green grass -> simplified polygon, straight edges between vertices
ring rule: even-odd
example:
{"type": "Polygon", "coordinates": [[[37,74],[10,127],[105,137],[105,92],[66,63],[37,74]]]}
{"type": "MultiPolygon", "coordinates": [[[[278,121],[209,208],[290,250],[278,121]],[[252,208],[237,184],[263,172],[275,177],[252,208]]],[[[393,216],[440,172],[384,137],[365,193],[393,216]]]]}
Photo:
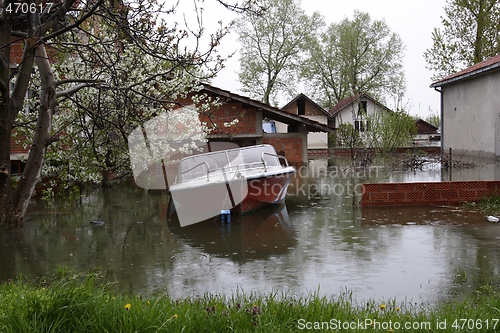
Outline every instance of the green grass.
{"type": "Polygon", "coordinates": [[[33,282],[22,279],[0,285],[0,332],[160,332],[290,332],[317,331],[342,332],[500,332],[500,296],[494,292],[477,294],[463,301],[443,304],[431,308],[413,303],[398,304],[394,301],[357,304],[348,293],[336,298],[320,297],[314,294],[308,297],[290,297],[276,293],[265,295],[238,293],[232,296],[209,295],[176,299],[160,295],[146,298],[118,293],[113,285],[100,283],[99,274],[78,275],[67,273],[49,281],[45,280],[33,282]]]}
{"type": "Polygon", "coordinates": [[[485,197],[478,202],[466,203],[466,207],[470,209],[478,210],[485,214],[485,215],[489,215],[500,216],[500,196],[496,190],[491,196],[485,197]]]}

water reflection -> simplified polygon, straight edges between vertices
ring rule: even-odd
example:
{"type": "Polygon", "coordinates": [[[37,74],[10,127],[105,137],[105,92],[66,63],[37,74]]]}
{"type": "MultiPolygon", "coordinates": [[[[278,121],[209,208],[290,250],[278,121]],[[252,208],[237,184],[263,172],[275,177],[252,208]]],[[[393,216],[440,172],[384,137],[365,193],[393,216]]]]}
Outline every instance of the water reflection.
{"type": "Polygon", "coordinates": [[[296,243],[293,230],[285,203],[279,206],[270,206],[255,212],[240,216],[233,214],[231,223],[221,222],[219,217],[181,228],[176,215],[169,218],[167,223],[170,230],[173,234],[190,246],[198,249],[211,256],[228,258],[237,263],[242,264],[250,260],[266,260],[273,256],[286,254],[296,243]]]}
{"type": "Polygon", "coordinates": [[[423,207],[357,208],[352,205],[360,199],[352,189],[357,184],[368,181],[386,181],[392,177],[429,177],[424,174],[351,173],[341,161],[318,163],[318,170],[310,169],[292,181],[285,205],[238,218],[234,215],[231,224],[225,224],[216,219],[181,228],[175,217],[168,219],[168,196],[163,193],[148,192],[129,186],[92,192],[78,208],[68,208],[65,202],[56,203],[54,207],[35,206],[22,229],[0,230],[0,281],[24,275],[42,275],[52,273],[62,264],[82,273],[93,267],[101,268],[124,291],[143,294],[168,293],[175,297],[208,293],[232,294],[239,289],[246,291],[288,291],[296,295],[319,290],[321,295],[337,295],[344,290],[352,290],[357,300],[396,298],[400,300],[432,301],[461,297],[486,285],[497,287],[500,282],[500,224],[489,223],[481,213],[463,210],[459,207],[423,207]],[[88,221],[102,219],[106,224],[92,227],[88,221]]]}
{"type": "MultiPolygon", "coordinates": [[[[500,246],[500,225],[487,222],[483,214],[477,212],[465,210],[458,207],[416,207],[401,209],[394,207],[387,207],[382,209],[364,208],[362,215],[362,226],[371,230],[375,228],[383,228],[389,230],[386,245],[399,254],[395,257],[393,263],[402,258],[411,258],[411,264],[416,266],[408,277],[414,279],[420,276],[421,283],[426,284],[430,292],[434,292],[437,298],[444,299],[457,296],[462,297],[465,290],[480,290],[486,286],[498,287],[499,283],[498,278],[500,246]],[[404,240],[404,244],[397,244],[404,240]]],[[[396,270],[401,278],[405,273],[404,269],[396,270]]],[[[427,289],[421,286],[422,290],[427,289]]]]}

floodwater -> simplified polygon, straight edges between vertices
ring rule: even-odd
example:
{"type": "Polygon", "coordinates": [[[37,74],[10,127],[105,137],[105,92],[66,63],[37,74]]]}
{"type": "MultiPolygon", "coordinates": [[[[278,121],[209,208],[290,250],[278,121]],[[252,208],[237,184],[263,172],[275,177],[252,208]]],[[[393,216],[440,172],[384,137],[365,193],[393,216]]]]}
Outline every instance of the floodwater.
{"type": "MultiPolygon", "coordinates": [[[[83,200],[79,207],[65,207],[63,202],[57,202],[54,207],[34,206],[22,228],[0,231],[0,281],[28,275],[38,276],[54,273],[61,265],[80,272],[98,268],[123,291],[148,295],[157,293],[180,297],[210,293],[229,295],[238,292],[278,291],[292,296],[314,292],[330,297],[349,291],[357,301],[394,299],[401,301],[432,303],[462,297],[485,286],[497,287],[500,283],[500,224],[489,223],[483,214],[456,207],[414,207],[366,208],[352,207],[360,199],[355,195],[361,182],[390,181],[431,181],[448,180],[450,175],[438,168],[415,172],[386,173],[377,169],[351,171],[333,161],[327,168],[326,160],[315,160],[307,170],[301,170],[291,184],[285,205],[271,208],[241,217],[233,214],[231,223],[222,223],[216,219],[184,227],[167,214],[168,196],[164,193],[149,193],[131,186],[95,191],[83,200]],[[88,223],[96,218],[105,221],[104,225],[96,226],[88,223]]],[[[480,178],[495,179],[495,165],[472,170],[454,171],[454,179],[480,178]]]]}

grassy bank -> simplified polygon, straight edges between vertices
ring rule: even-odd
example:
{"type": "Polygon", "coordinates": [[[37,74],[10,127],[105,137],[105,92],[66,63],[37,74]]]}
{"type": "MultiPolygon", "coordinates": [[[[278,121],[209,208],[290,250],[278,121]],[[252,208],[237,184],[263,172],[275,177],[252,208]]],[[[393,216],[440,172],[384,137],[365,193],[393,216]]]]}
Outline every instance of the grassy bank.
{"type": "Polygon", "coordinates": [[[209,295],[178,300],[163,296],[145,298],[120,294],[110,285],[99,284],[97,274],[90,274],[83,277],[69,274],[50,282],[44,281],[30,282],[21,280],[0,284],[0,332],[184,332],[291,332],[314,331],[345,332],[500,332],[500,296],[495,293],[477,295],[470,299],[458,303],[446,304],[431,309],[411,303],[399,304],[392,302],[369,302],[365,304],[354,304],[348,295],[338,298],[323,298],[313,295],[303,298],[289,297],[275,294],[267,295],[250,295],[240,294],[229,297],[209,295]]]}
{"type": "Polygon", "coordinates": [[[487,215],[500,216],[500,196],[498,192],[494,192],[491,196],[484,197],[483,199],[477,202],[470,203],[466,203],[466,207],[473,210],[480,210],[483,214],[487,215]]]}

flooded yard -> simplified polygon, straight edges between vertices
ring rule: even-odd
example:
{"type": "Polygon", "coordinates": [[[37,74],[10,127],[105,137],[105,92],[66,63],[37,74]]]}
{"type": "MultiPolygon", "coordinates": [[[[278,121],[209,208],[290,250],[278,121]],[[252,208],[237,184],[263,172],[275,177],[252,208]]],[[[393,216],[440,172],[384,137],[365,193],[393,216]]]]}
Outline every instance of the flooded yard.
{"type": "MultiPolygon", "coordinates": [[[[351,291],[355,300],[377,299],[433,303],[442,300],[460,298],[476,290],[490,286],[496,288],[500,283],[500,224],[489,223],[483,214],[456,207],[410,207],[364,208],[353,206],[359,199],[355,194],[361,182],[410,181],[433,181],[448,180],[449,174],[436,167],[415,172],[384,172],[380,170],[349,172],[335,161],[328,166],[326,161],[318,160],[292,180],[285,205],[242,216],[233,215],[231,223],[222,223],[216,219],[184,227],[173,217],[167,217],[168,197],[165,193],[149,193],[130,186],[96,191],[84,199],[80,207],[64,208],[63,203],[56,203],[54,207],[37,206],[27,218],[22,228],[0,231],[0,280],[4,281],[24,275],[41,275],[54,273],[61,264],[81,273],[98,267],[124,291],[142,294],[167,293],[174,297],[208,293],[231,294],[240,291],[249,292],[274,291],[297,295],[313,292],[329,296],[351,291]],[[89,225],[89,221],[97,219],[104,221],[102,226],[89,225]]],[[[496,169],[495,165],[486,165],[474,170],[453,171],[453,179],[495,179],[496,169]]]]}

